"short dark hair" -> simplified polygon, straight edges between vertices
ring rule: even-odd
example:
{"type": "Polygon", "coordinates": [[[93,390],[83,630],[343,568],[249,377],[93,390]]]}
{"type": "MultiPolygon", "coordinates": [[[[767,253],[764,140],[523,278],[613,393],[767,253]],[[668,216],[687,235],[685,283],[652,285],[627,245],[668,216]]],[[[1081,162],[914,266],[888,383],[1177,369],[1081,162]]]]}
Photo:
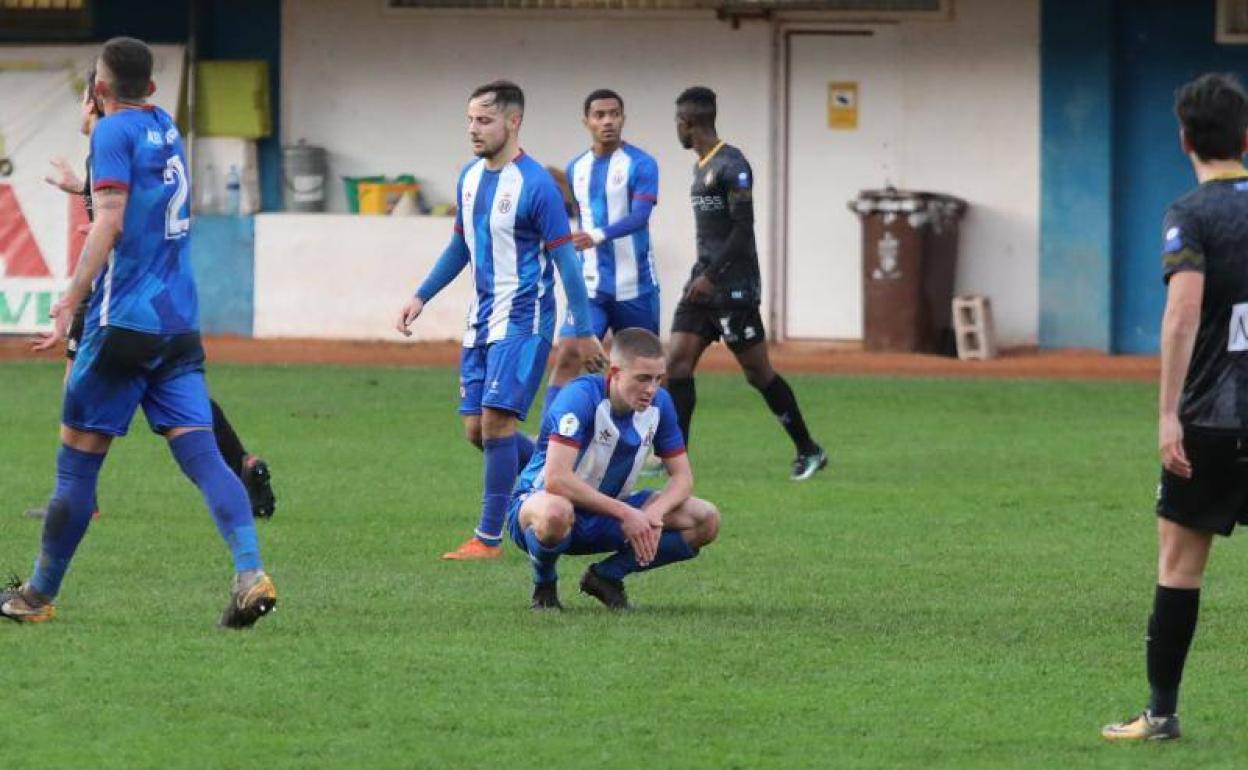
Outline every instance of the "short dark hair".
{"type": "Polygon", "coordinates": [[[91,100],[93,106],[93,110],[97,116],[102,117],[103,115],[99,100],[95,93],[95,83],[97,71],[94,60],[85,73],[85,92],[91,100]]]}
{"type": "Polygon", "coordinates": [[[630,327],[615,333],[613,338],[611,358],[617,363],[625,363],[639,357],[644,358],[662,358],[665,354],[661,341],[657,335],[646,329],[638,327],[630,327]]]}
{"type": "Polygon", "coordinates": [[[104,44],[100,57],[111,76],[110,86],[116,98],[130,100],[144,99],[147,95],[153,68],[153,58],[150,48],[143,42],[134,38],[124,37],[114,37],[104,44]]]}
{"type": "Polygon", "coordinates": [[[593,91],[585,98],[583,108],[584,115],[588,116],[592,102],[597,100],[614,99],[619,103],[622,112],[624,108],[624,102],[622,98],[618,93],[611,89],[601,88],[593,91]]]}
{"type": "Polygon", "coordinates": [[[713,126],[717,113],[717,98],[715,92],[709,88],[702,86],[694,86],[684,90],[676,99],[676,106],[687,108],[687,114],[691,121],[698,124],[713,126]]]}
{"type": "Polygon", "coordinates": [[[492,94],[492,103],[502,111],[514,106],[523,115],[525,104],[525,98],[522,89],[513,82],[505,80],[497,80],[475,88],[470,97],[471,100],[492,94]]]}
{"type": "Polygon", "coordinates": [[[1228,73],[1207,73],[1180,87],[1176,92],[1174,110],[1189,144],[1201,161],[1240,159],[1244,153],[1245,133],[1248,128],[1248,96],[1236,76],[1228,73]]]}

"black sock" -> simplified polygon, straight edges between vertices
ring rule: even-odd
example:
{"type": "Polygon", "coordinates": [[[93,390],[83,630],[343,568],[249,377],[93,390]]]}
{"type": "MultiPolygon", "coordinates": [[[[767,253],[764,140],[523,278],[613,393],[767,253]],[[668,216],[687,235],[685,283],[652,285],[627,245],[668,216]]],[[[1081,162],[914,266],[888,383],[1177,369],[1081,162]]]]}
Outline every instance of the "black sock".
{"type": "Polygon", "coordinates": [[[1155,716],[1169,716],[1177,712],[1178,694],[1184,666],[1197,623],[1200,589],[1188,589],[1170,588],[1158,585],[1156,589],[1153,612],[1149,619],[1146,652],[1148,678],[1151,689],[1149,712],[1155,716]]]}
{"type": "Polygon", "coordinates": [[[759,389],[770,409],[780,422],[793,442],[799,453],[808,454],[815,452],[817,448],[808,431],[795,396],[787,382],[778,373],[767,386],[759,389]]]}
{"type": "Polygon", "coordinates": [[[667,384],[667,389],[672,398],[677,413],[678,423],[687,446],[689,442],[692,415],[696,402],[696,391],[694,378],[670,378],[667,384]]]}
{"type": "Polygon", "coordinates": [[[239,438],[218,404],[214,401],[210,401],[213,418],[213,431],[219,449],[228,467],[238,476],[242,477],[243,464],[246,452],[239,438]]]}

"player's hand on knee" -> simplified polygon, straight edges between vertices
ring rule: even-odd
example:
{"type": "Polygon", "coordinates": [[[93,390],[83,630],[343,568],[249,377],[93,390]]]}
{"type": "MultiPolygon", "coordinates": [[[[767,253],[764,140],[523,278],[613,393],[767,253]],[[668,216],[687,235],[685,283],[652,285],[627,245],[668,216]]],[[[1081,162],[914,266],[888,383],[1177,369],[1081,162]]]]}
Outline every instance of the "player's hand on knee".
{"type": "Polygon", "coordinates": [[[629,543],[640,566],[645,566],[652,562],[657,552],[661,528],[654,527],[650,521],[650,517],[638,509],[630,508],[630,512],[622,522],[622,531],[629,543]]]}
{"type": "Polygon", "coordinates": [[[1192,478],[1192,466],[1186,455],[1183,444],[1184,432],[1176,414],[1162,417],[1159,422],[1159,450],[1162,463],[1166,470],[1173,474],[1182,478],[1192,478]]]}
{"type": "Polygon", "coordinates": [[[420,315],[423,310],[424,305],[424,301],[417,297],[413,297],[402,307],[396,328],[399,332],[405,336],[410,337],[412,334],[410,327],[420,315]]]}
{"type": "Polygon", "coordinates": [[[606,370],[608,360],[600,341],[594,336],[578,337],[575,342],[576,351],[586,370],[592,373],[598,373],[606,370]]]}

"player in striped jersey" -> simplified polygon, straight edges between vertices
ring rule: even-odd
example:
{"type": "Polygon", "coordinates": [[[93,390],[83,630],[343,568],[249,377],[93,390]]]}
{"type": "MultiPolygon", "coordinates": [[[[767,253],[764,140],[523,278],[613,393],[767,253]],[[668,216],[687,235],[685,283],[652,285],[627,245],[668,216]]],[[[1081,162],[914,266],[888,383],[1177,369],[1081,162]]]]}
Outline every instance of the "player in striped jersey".
{"type": "MultiPolygon", "coordinates": [[[[595,334],[600,340],[609,332],[637,326],[659,333],[659,290],[648,226],[651,211],[657,202],[659,172],[656,161],[642,149],[621,140],[625,120],[622,96],[608,89],[598,89],[585,98],[583,121],[592,138],[592,147],[572,160],[565,171],[577,205],[579,230],[573,233],[573,244],[581,255],[585,282],[590,298],[590,311],[595,334]]],[[[563,386],[579,374],[583,365],[572,338],[573,326],[570,320],[561,330],[561,339],[545,399],[547,408],[563,386]]]]}
{"type": "Polygon", "coordinates": [[[659,338],[648,330],[634,328],[616,332],[607,376],[589,375],[576,379],[561,391],[543,420],[537,450],[519,480],[508,511],[508,531],[514,542],[531,557],[534,577],[533,610],[562,609],[558,596],[556,563],[561,554],[613,553],[608,558],[589,567],[581,579],[580,589],[614,610],[630,607],[623,583],[626,575],[693,558],[718,535],[719,513],[713,504],[692,496],[693,478],[672,399],[659,383],[667,367],[659,338]],[[662,459],[670,480],[662,490],[633,491],[636,480],[651,450],[662,459]]]}
{"type": "Polygon", "coordinates": [[[418,290],[402,308],[396,328],[405,335],[431,299],[467,266],[472,273],[477,293],[469,309],[461,359],[460,404],[467,439],[484,451],[484,491],[480,520],[473,537],[442,558],[454,560],[490,559],[500,556],[506,504],[518,472],[532,453],[532,442],[516,432],[517,421],[525,418],[542,380],[555,328],[554,269],[557,265],[575,318],[578,353],[593,371],[605,366],[603,351],[589,323],[588,301],[560,192],[548,172],[518,147],[524,108],[524,93],[513,83],[499,80],[474,90],[468,104],[468,133],[476,159],[463,169],[457,187],[458,212],[452,240],[418,290]]]}

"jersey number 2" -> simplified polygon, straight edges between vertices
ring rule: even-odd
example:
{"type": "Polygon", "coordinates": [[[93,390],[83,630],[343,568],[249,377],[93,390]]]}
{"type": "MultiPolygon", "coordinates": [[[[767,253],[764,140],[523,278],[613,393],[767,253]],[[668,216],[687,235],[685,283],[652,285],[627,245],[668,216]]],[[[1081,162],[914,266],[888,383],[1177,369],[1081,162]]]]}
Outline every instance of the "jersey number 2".
{"type": "Polygon", "coordinates": [[[186,171],[181,158],[175,155],[169,158],[163,174],[163,182],[168,185],[176,185],[174,192],[167,206],[165,238],[170,240],[185,237],[189,230],[190,221],[188,217],[182,217],[183,211],[187,204],[189,189],[189,184],[186,171]]]}

